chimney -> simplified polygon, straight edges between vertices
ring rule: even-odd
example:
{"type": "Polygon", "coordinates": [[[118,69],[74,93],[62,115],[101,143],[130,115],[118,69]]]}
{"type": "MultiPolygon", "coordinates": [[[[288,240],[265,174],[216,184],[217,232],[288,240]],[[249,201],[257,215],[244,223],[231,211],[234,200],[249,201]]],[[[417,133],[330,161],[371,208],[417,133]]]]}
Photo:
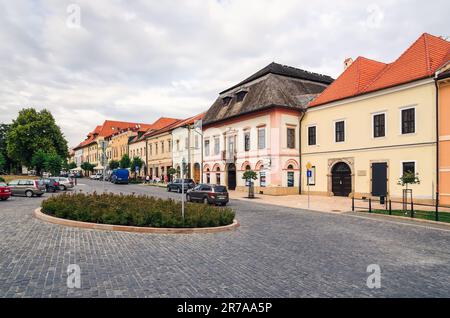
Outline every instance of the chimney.
{"type": "Polygon", "coordinates": [[[345,58],[344,65],[344,71],[349,67],[350,67],[353,62],[353,59],[351,58],[347,58],[346,60],[345,58]]]}

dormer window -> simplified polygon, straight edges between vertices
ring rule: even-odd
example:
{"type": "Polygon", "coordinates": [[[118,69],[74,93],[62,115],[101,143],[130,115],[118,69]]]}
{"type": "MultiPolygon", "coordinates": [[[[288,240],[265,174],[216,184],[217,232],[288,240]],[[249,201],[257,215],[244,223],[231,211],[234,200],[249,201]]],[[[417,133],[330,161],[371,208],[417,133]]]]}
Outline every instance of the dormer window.
{"type": "Polygon", "coordinates": [[[232,99],[232,97],[228,96],[224,97],[222,99],[223,106],[228,106],[232,99]]]}
{"type": "Polygon", "coordinates": [[[236,94],[236,102],[242,102],[244,99],[247,93],[247,91],[241,91],[237,93],[236,94]]]}

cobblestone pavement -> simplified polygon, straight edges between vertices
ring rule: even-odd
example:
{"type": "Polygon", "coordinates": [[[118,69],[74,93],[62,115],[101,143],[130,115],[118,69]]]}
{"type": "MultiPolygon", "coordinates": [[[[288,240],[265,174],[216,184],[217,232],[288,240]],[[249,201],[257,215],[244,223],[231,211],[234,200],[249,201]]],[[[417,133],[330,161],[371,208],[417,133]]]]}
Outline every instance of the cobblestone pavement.
{"type": "MultiPolygon", "coordinates": [[[[99,231],[73,228],[50,224],[34,219],[31,214],[43,199],[14,197],[10,201],[0,202],[0,297],[347,297],[387,296],[392,297],[450,297],[450,231],[443,229],[358,217],[354,215],[320,213],[250,202],[233,200],[230,204],[236,211],[242,227],[232,232],[199,235],[162,235],[99,231]],[[81,289],[67,289],[67,268],[68,264],[78,264],[81,269],[81,289]],[[379,264],[382,273],[380,289],[369,289],[366,285],[368,274],[366,270],[369,264],[379,264]]],[[[167,193],[164,189],[134,185],[124,186],[105,184],[107,191],[130,193],[146,193],[164,197],[179,197],[174,193],[167,193]]],[[[102,191],[104,186],[101,182],[81,180],[78,189],[102,191]]]]}

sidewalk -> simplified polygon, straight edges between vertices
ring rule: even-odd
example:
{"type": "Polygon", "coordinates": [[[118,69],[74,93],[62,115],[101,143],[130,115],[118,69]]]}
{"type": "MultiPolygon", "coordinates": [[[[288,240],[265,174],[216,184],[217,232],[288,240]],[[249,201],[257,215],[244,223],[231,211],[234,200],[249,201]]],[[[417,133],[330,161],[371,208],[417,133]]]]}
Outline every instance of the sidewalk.
{"type": "Polygon", "coordinates": [[[308,196],[306,195],[271,196],[267,195],[255,194],[256,199],[247,199],[247,192],[229,191],[229,195],[231,199],[255,202],[255,204],[263,203],[261,204],[268,204],[292,208],[303,209],[333,213],[342,213],[351,211],[352,203],[350,198],[340,197],[332,197],[312,195],[310,197],[310,203],[308,208],[308,196]]]}

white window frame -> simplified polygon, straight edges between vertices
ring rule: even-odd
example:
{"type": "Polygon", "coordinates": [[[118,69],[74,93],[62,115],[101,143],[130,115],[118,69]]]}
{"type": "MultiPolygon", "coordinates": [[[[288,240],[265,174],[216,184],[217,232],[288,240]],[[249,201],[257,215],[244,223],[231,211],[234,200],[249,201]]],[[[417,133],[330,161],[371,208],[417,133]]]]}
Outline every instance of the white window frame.
{"type": "Polygon", "coordinates": [[[318,140],[318,125],[316,124],[311,124],[306,126],[306,134],[307,138],[306,143],[308,147],[315,147],[319,145],[318,140]],[[309,128],[311,127],[315,127],[316,135],[316,143],[313,145],[309,145],[309,128]]]}
{"type": "Polygon", "coordinates": [[[371,113],[371,121],[372,131],[371,135],[372,139],[384,139],[387,137],[388,133],[388,120],[387,111],[381,111],[377,112],[371,113]],[[378,115],[382,115],[382,114],[384,115],[385,123],[385,135],[381,137],[375,137],[374,124],[374,117],[378,115]]]}
{"type": "Polygon", "coordinates": [[[261,126],[257,127],[257,148],[258,150],[262,150],[267,149],[267,126],[263,125],[265,126],[261,126]],[[260,130],[264,130],[264,147],[262,148],[260,148],[260,142],[259,144],[260,138],[259,132],[260,130]]]}
{"type": "Polygon", "coordinates": [[[215,156],[220,155],[220,136],[214,136],[213,139],[214,140],[213,149],[214,150],[213,153],[215,156]],[[216,138],[218,141],[218,151],[216,154],[216,138]]]}
{"type": "Polygon", "coordinates": [[[204,139],[204,143],[203,147],[205,148],[204,151],[205,157],[209,157],[211,153],[210,149],[211,147],[211,142],[210,138],[208,138],[204,139]],[[208,147],[205,146],[206,142],[208,142],[208,147]],[[208,154],[206,150],[206,149],[208,149],[208,154]]]}
{"type": "Polygon", "coordinates": [[[417,110],[417,104],[413,104],[415,105],[404,106],[399,108],[399,135],[402,136],[408,136],[412,135],[417,134],[417,117],[418,119],[417,110]],[[410,109],[415,109],[414,114],[414,132],[412,133],[402,133],[402,112],[403,110],[407,110],[410,109]]]}
{"type": "Polygon", "coordinates": [[[400,162],[400,177],[404,176],[403,175],[403,164],[409,162],[413,162],[414,164],[415,170],[415,174],[419,173],[418,172],[418,165],[417,160],[403,160],[401,161],[400,162]]]}
{"type": "Polygon", "coordinates": [[[347,141],[347,123],[346,119],[338,119],[333,121],[333,139],[334,143],[339,144],[346,143],[347,141]],[[339,122],[344,122],[344,140],[342,141],[336,141],[336,124],[339,122]]]}
{"type": "Polygon", "coordinates": [[[297,129],[297,125],[293,124],[291,124],[287,123],[285,127],[286,137],[285,144],[287,149],[293,150],[298,149],[297,136],[298,134],[297,129]],[[293,129],[294,131],[294,147],[292,148],[288,147],[288,129],[293,129]]]}

